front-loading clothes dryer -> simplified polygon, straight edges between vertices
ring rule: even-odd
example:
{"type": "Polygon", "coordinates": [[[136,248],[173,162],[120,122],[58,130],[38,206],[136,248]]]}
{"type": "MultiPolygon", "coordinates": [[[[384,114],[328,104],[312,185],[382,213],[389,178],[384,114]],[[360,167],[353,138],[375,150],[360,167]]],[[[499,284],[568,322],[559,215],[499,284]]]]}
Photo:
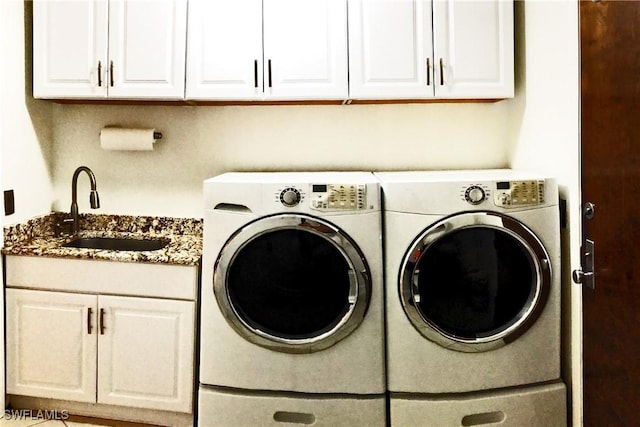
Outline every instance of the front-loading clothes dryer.
{"type": "MultiPolygon", "coordinates": [[[[560,381],[560,233],[557,183],[551,178],[508,170],[478,171],[386,172],[376,173],[383,190],[388,387],[391,393],[391,420],[398,419],[400,402],[413,404],[424,398],[461,393],[483,392],[560,381]],[[423,394],[412,401],[406,396],[412,394],[423,394]]],[[[564,384],[553,386],[553,396],[564,396],[564,384]]],[[[523,407],[518,401],[507,398],[513,408],[523,407]]]]}
{"type": "Polygon", "coordinates": [[[371,173],[360,172],[228,173],[204,181],[205,205],[200,329],[201,339],[198,424],[202,426],[233,424],[269,425],[284,422],[313,422],[317,425],[384,425],[386,417],[381,220],[379,183],[371,173]]]}
{"type": "Polygon", "coordinates": [[[383,190],[388,386],[390,392],[389,417],[392,425],[443,425],[566,426],[566,388],[560,377],[560,234],[557,184],[554,179],[510,170],[413,172],[376,173],[383,190]]]}

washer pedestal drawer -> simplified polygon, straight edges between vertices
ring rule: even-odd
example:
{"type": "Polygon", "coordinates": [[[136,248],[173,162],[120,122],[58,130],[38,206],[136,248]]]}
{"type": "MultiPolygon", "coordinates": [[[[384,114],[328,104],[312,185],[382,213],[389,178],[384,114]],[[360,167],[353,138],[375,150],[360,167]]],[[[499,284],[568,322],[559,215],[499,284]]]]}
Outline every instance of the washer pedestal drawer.
{"type": "Polygon", "coordinates": [[[280,393],[272,395],[266,392],[247,391],[245,395],[242,391],[224,391],[212,388],[200,387],[199,393],[198,426],[203,427],[226,426],[259,426],[312,425],[316,427],[327,426],[382,427],[386,425],[385,395],[362,396],[354,395],[290,394],[280,393]]]}
{"type": "Polygon", "coordinates": [[[497,391],[490,391],[459,395],[449,394],[441,396],[435,395],[391,395],[390,408],[391,427],[410,426],[414,425],[447,427],[472,426],[531,427],[567,427],[566,396],[566,387],[562,382],[553,384],[533,385],[520,388],[497,391]]]}

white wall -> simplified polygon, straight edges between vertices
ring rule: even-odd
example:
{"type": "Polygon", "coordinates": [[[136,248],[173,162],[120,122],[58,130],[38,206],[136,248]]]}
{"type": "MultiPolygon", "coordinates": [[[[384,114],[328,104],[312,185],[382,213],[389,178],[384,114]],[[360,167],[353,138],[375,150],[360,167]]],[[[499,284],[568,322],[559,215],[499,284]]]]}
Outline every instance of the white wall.
{"type": "Polygon", "coordinates": [[[3,73],[3,77],[0,81],[0,113],[3,117],[3,125],[0,129],[0,139],[2,143],[2,190],[14,189],[16,211],[14,215],[4,217],[4,224],[21,222],[32,217],[50,212],[52,197],[50,169],[52,149],[52,110],[50,102],[38,101],[32,99],[31,76],[30,37],[31,27],[30,20],[25,20],[24,8],[31,9],[31,3],[20,0],[0,0],[0,28],[2,32],[0,51],[3,73]]]}
{"type": "Polygon", "coordinates": [[[510,124],[513,128],[513,143],[510,148],[510,164],[513,168],[542,171],[557,177],[562,198],[568,201],[569,227],[563,231],[563,349],[564,355],[563,372],[571,387],[573,426],[582,425],[582,349],[581,287],[571,281],[571,271],[580,266],[579,251],[581,239],[580,220],[580,78],[578,2],[574,0],[529,0],[516,2],[516,18],[519,23],[516,40],[518,79],[515,102],[512,106],[510,124]]]}
{"type": "MultiPolygon", "coordinates": [[[[185,107],[160,106],[101,106],[57,105],[55,109],[54,186],[56,209],[67,210],[70,202],[70,181],[74,168],[85,163],[96,173],[103,212],[202,217],[202,180],[229,170],[412,169],[481,168],[506,166],[509,141],[507,126],[509,100],[496,103],[470,104],[271,106],[185,107]],[[156,128],[165,134],[154,152],[118,152],[101,150],[99,143],[99,130],[106,125],[156,128]]],[[[81,211],[89,206],[83,191],[81,211]]]]}

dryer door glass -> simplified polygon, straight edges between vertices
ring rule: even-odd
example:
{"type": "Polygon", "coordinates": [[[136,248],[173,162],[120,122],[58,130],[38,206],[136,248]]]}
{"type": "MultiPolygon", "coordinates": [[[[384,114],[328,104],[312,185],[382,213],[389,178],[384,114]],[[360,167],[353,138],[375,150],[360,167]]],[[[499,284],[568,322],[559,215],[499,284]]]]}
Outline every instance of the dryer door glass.
{"type": "Polygon", "coordinates": [[[426,229],[416,240],[406,256],[401,274],[400,294],[405,311],[413,325],[428,338],[449,348],[467,352],[484,351],[502,346],[526,330],[537,317],[542,309],[549,290],[551,273],[548,255],[535,235],[522,224],[512,218],[489,212],[464,213],[447,218],[426,229]]]}
{"type": "Polygon", "coordinates": [[[243,228],[227,242],[219,256],[214,274],[214,291],[219,307],[232,327],[247,340],[278,351],[298,353],[321,350],[334,344],[354,330],[363,319],[370,299],[370,279],[364,258],[348,236],[332,224],[304,215],[283,214],[260,219],[243,228]]]}
{"type": "Polygon", "coordinates": [[[517,320],[536,292],[536,270],[530,255],[519,242],[506,233],[494,229],[475,227],[452,232],[444,236],[428,248],[418,263],[419,274],[417,278],[417,286],[420,297],[419,309],[426,318],[445,333],[455,337],[470,339],[492,336],[517,320]]]}

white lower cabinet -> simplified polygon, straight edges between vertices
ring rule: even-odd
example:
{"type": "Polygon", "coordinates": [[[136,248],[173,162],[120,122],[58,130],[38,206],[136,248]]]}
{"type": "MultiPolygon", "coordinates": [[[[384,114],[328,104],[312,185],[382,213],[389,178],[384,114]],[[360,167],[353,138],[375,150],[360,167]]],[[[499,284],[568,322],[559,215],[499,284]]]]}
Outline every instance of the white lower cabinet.
{"type": "Polygon", "coordinates": [[[96,402],[96,378],[97,335],[95,333],[95,313],[97,305],[97,296],[80,294],[38,291],[18,289],[6,289],[6,321],[7,393],[43,397],[47,397],[86,402],[96,402]],[[88,330],[89,326],[94,329],[91,334],[88,330]]]}
{"type": "Polygon", "coordinates": [[[194,302],[126,297],[100,296],[99,301],[98,317],[103,316],[98,337],[98,403],[113,404],[182,412],[190,412],[194,382],[193,367],[194,345],[194,302]]]}
{"type": "Polygon", "coordinates": [[[7,292],[7,393],[20,395],[144,408],[187,413],[192,411],[194,375],[195,323],[195,302],[175,300],[85,294],[9,288],[7,292]]]}

